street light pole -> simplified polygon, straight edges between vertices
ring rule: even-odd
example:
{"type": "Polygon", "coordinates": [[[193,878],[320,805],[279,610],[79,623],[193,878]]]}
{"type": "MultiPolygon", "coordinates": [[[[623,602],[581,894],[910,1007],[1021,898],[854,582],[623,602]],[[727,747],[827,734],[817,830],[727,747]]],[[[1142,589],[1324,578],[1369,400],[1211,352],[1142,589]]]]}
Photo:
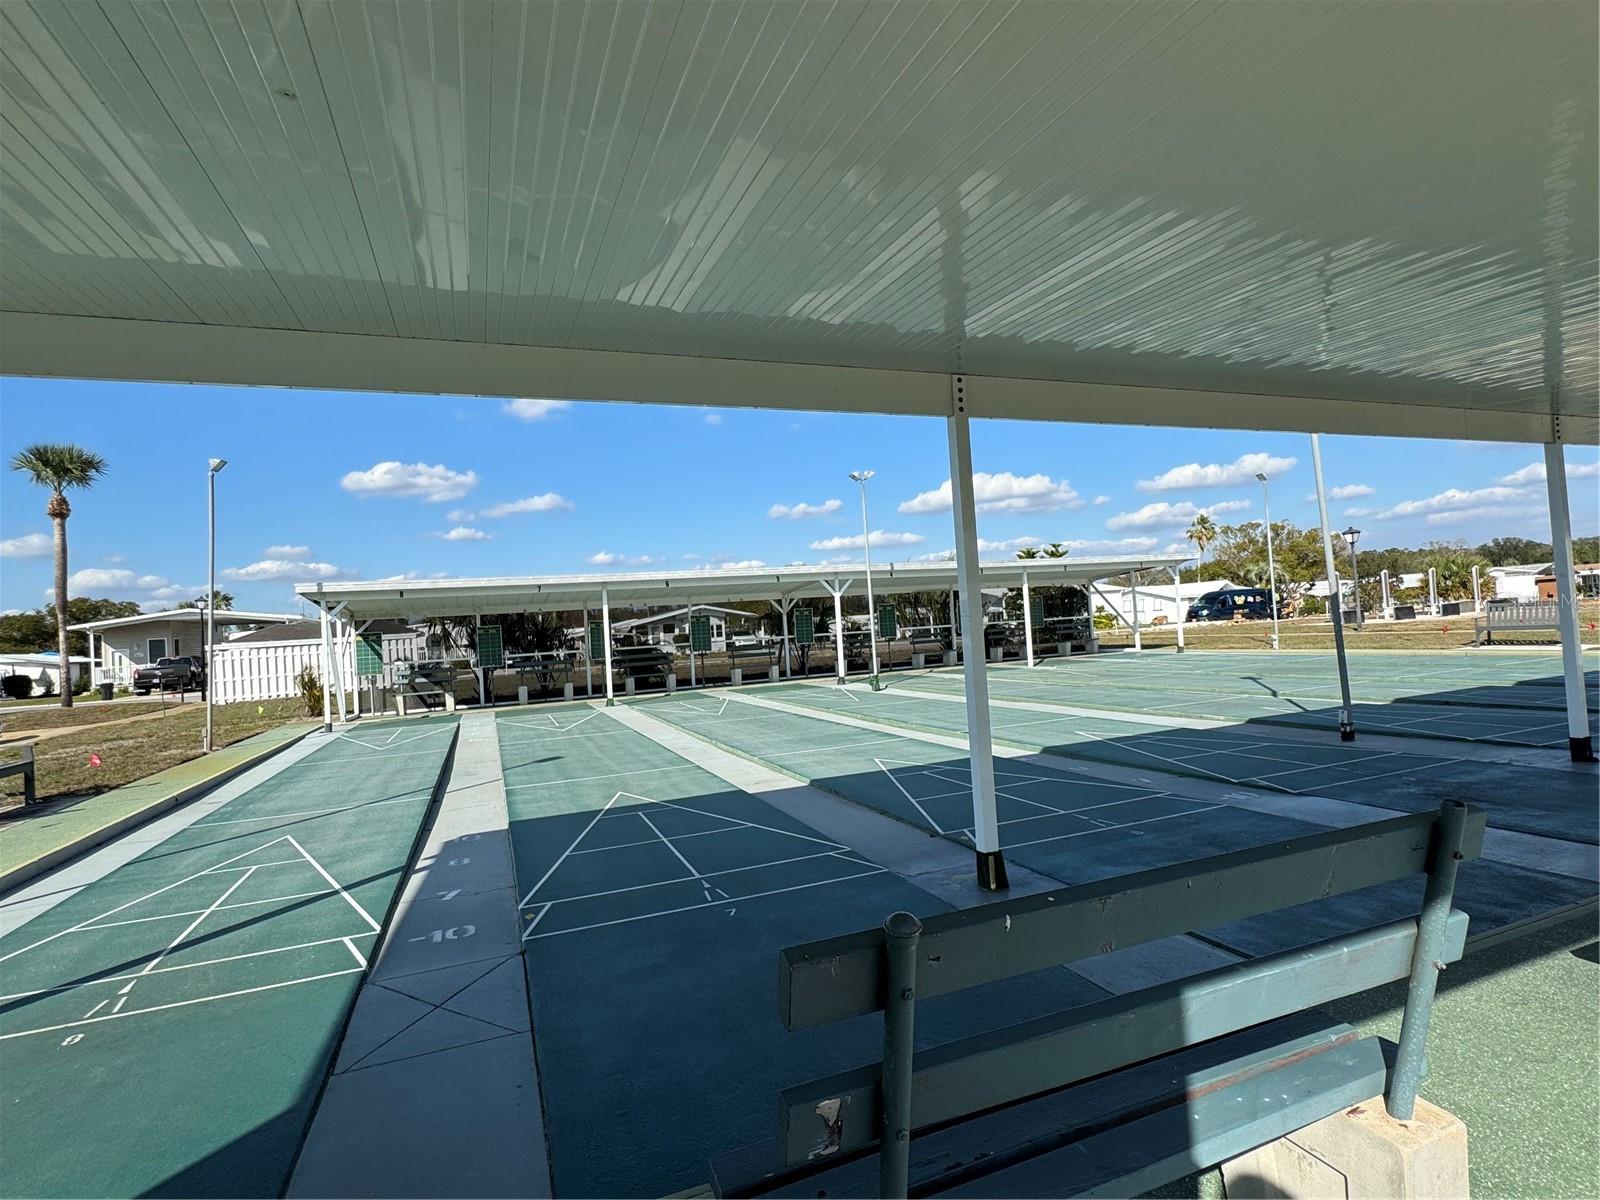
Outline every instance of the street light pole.
{"type": "Polygon", "coordinates": [[[879,690],[879,661],[877,643],[876,615],[870,553],[870,530],[867,497],[867,483],[876,473],[871,470],[852,471],[848,477],[860,485],[861,508],[863,528],[863,547],[865,559],[865,574],[868,609],[868,627],[872,669],[869,683],[873,690],[879,690]]]}
{"type": "Polygon", "coordinates": [[[214,615],[216,603],[215,534],[215,490],[216,476],[227,464],[225,459],[211,458],[208,465],[208,593],[206,601],[205,667],[204,690],[206,704],[203,752],[209,753],[214,747],[213,705],[214,665],[214,615]]]}
{"type": "Polygon", "coordinates": [[[1269,570],[1269,586],[1272,627],[1271,648],[1276,651],[1280,648],[1279,619],[1279,603],[1277,595],[1272,527],[1270,515],[1270,495],[1267,476],[1263,473],[1257,473],[1256,477],[1263,487],[1265,527],[1269,570]]]}
{"type": "Polygon", "coordinates": [[[1356,552],[1356,543],[1362,531],[1349,526],[1342,534],[1348,546],[1352,567],[1353,600],[1356,617],[1355,625],[1358,630],[1364,628],[1364,615],[1359,590],[1360,584],[1356,552]]]}

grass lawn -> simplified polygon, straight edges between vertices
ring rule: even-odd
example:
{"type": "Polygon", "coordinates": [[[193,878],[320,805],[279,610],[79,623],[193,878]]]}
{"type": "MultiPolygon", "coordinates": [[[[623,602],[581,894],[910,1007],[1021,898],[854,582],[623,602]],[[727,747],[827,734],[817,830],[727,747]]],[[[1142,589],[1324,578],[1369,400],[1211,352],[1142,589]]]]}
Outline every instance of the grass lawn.
{"type": "MultiPolygon", "coordinates": [[[[1345,628],[1347,649],[1430,650],[1470,647],[1474,641],[1472,616],[1422,619],[1406,622],[1370,622],[1361,631],[1348,624],[1345,628]]],[[[1263,620],[1234,623],[1185,623],[1185,644],[1199,649],[1269,650],[1272,622],[1263,620]]],[[[1280,621],[1280,643],[1284,649],[1329,650],[1333,649],[1332,625],[1325,617],[1307,617],[1280,621]]],[[[1554,632],[1543,631],[1518,634],[1495,634],[1495,645],[1518,645],[1555,650],[1559,643],[1554,632]]],[[[1580,640],[1586,645],[1599,644],[1600,605],[1587,603],[1580,605],[1580,640]]],[[[1176,645],[1176,624],[1144,628],[1141,645],[1152,648],[1176,645]]],[[[1132,633],[1121,626],[1098,634],[1102,646],[1116,647],[1132,645],[1132,633]]]]}
{"type": "MultiPolygon", "coordinates": [[[[0,719],[7,734],[94,724],[148,714],[162,710],[162,702],[157,701],[110,704],[103,703],[64,709],[53,703],[50,707],[11,711],[0,710],[0,719]]],[[[178,707],[174,701],[167,704],[168,709],[178,707]]]]}
{"type": "MultiPolygon", "coordinates": [[[[163,717],[91,729],[39,742],[35,748],[38,798],[90,794],[116,788],[201,755],[204,704],[192,703],[170,707],[163,717]],[[100,756],[100,767],[90,765],[90,755],[100,756]]],[[[303,699],[293,698],[217,706],[214,710],[215,741],[219,748],[288,722],[307,720],[303,699]]],[[[22,782],[19,776],[0,781],[0,796],[20,796],[22,782]]],[[[21,755],[16,748],[0,750],[0,761],[16,761],[21,755]]],[[[113,710],[117,716],[133,716],[137,705],[124,705],[113,710]]]]}

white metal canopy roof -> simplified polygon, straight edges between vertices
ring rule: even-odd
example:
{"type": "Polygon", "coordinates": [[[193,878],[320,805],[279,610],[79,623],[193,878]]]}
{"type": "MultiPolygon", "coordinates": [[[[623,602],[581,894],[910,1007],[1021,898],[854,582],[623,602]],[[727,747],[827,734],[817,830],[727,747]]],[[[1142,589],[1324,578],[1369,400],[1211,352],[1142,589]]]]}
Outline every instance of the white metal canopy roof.
{"type": "MultiPolygon", "coordinates": [[[[69,631],[98,631],[148,623],[194,622],[204,623],[206,608],[181,608],[118,618],[111,618],[69,625],[69,631]]],[[[216,612],[216,623],[223,626],[256,627],[295,622],[304,619],[298,615],[252,612],[218,608],[216,612]]]]}
{"type": "Polygon", "coordinates": [[[1597,439],[1597,5],[1556,0],[1394,3],[925,3],[920,0],[359,3],[322,0],[135,0],[99,5],[13,0],[0,7],[0,334],[0,371],[27,374],[1215,426],[1524,440],[1597,439]]]}
{"type": "MultiPolygon", "coordinates": [[[[829,586],[853,580],[849,594],[865,594],[865,566],[857,564],[737,570],[707,570],[679,573],[648,572],[619,574],[378,582],[303,583],[295,585],[297,595],[330,609],[343,602],[345,619],[359,620],[382,617],[421,618],[514,612],[564,611],[599,607],[602,586],[612,606],[830,598],[829,586]]],[[[1170,569],[1189,559],[1185,556],[1120,557],[1013,560],[980,563],[983,587],[1021,587],[1025,571],[1032,586],[1084,584],[1134,570],[1170,569]]],[[[871,577],[877,595],[958,588],[957,565],[953,563],[874,564],[871,577]]]]}

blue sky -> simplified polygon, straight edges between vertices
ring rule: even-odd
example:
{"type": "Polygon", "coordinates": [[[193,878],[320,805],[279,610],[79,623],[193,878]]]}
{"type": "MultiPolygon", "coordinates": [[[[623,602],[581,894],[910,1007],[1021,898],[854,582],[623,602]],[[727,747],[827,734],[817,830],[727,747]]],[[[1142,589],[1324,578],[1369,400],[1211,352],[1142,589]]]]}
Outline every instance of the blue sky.
{"type": "MultiPolygon", "coordinates": [[[[4,379],[0,384],[0,448],[6,459],[31,441],[75,441],[106,456],[109,474],[90,494],[74,495],[70,534],[72,593],[133,599],[155,609],[205,591],[205,460],[230,460],[219,480],[218,582],[245,608],[292,611],[292,583],[319,578],[485,576],[861,559],[859,498],[848,471],[868,466],[875,561],[937,555],[953,546],[943,423],[939,420],[646,406],[4,379]]],[[[1178,542],[1197,508],[1226,523],[1261,517],[1260,469],[1271,475],[1273,518],[1316,524],[1309,442],[1305,435],[985,421],[972,430],[986,556],[1007,557],[1024,542],[1064,541],[1081,554],[1162,551],[1178,542]]],[[[1508,535],[1549,538],[1539,447],[1328,436],[1323,452],[1336,522],[1360,526],[1372,547],[1508,535]]],[[[44,494],[12,471],[0,478],[0,609],[34,608],[45,601],[52,575],[44,494]]],[[[1600,531],[1599,465],[1594,448],[1572,448],[1568,456],[1575,533],[1600,531]]]]}

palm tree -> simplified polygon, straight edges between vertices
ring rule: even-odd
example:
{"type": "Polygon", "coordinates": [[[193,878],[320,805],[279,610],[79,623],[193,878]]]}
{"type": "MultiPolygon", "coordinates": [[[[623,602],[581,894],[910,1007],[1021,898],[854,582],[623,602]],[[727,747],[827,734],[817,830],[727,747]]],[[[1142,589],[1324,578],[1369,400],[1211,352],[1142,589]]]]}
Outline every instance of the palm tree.
{"type": "Polygon", "coordinates": [[[1186,539],[1198,547],[1200,558],[1203,560],[1207,546],[1217,538],[1217,529],[1213,520],[1207,513],[1201,512],[1195,518],[1186,532],[1186,539]]]}
{"type": "Polygon", "coordinates": [[[1041,557],[1039,549],[1034,547],[1026,547],[1016,552],[1016,558],[1020,560],[1033,560],[1041,557]]]}
{"type": "Polygon", "coordinates": [[[68,559],[66,525],[72,510],[64,492],[72,488],[87,489],[105,473],[106,463],[101,456],[71,444],[38,443],[25,448],[12,458],[10,467],[29,476],[33,482],[51,490],[45,512],[54,525],[54,601],[61,672],[61,707],[72,707],[71,665],[68,651],[67,602],[68,559]]]}

